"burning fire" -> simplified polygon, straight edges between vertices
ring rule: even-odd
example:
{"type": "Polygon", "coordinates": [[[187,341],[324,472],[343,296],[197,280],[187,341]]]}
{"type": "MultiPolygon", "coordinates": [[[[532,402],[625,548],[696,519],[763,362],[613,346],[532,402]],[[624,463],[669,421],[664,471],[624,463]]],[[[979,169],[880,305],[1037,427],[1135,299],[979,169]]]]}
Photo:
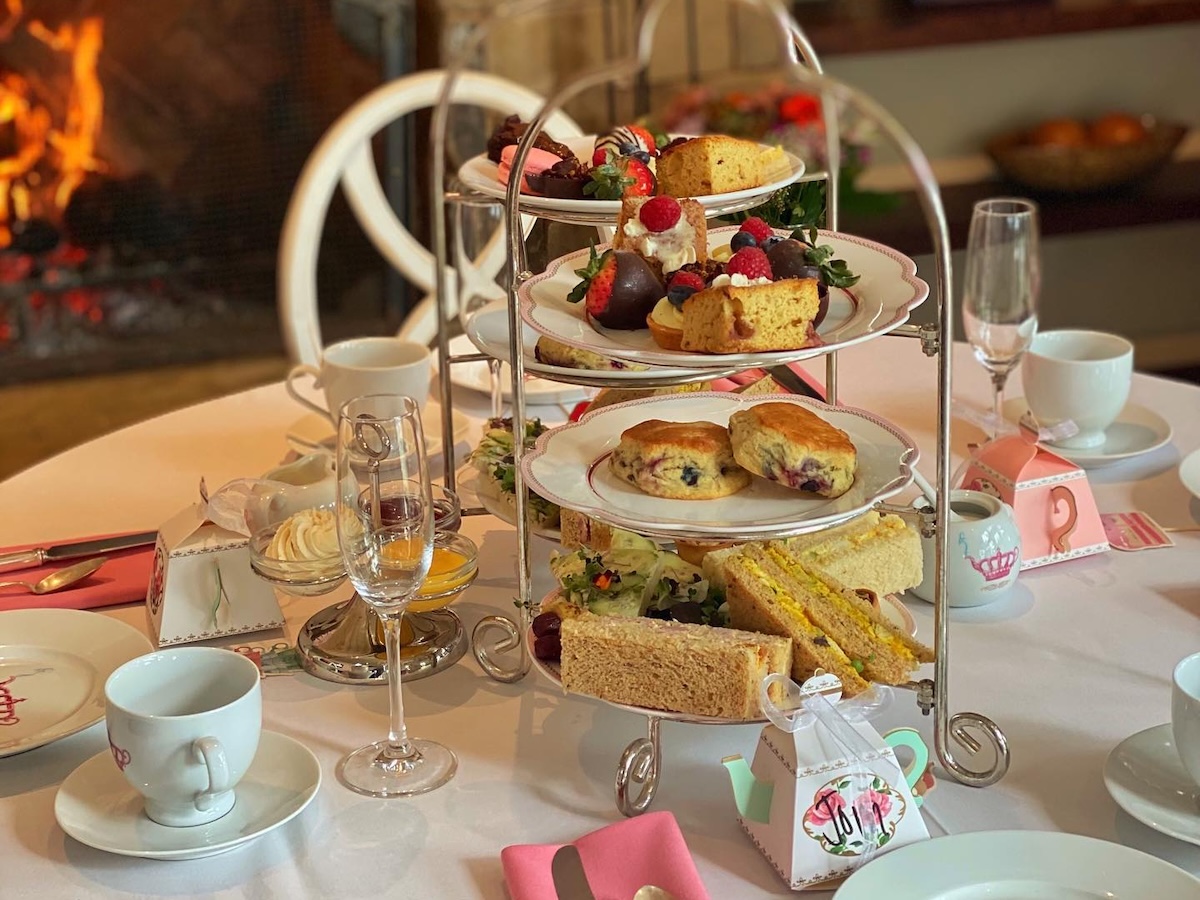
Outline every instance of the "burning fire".
{"type": "MultiPolygon", "coordinates": [[[[70,88],[63,122],[56,125],[49,110],[37,100],[27,79],[16,73],[0,74],[0,128],[9,129],[15,149],[10,156],[0,157],[0,246],[7,246],[12,240],[11,222],[41,214],[57,218],[88,173],[103,170],[103,163],[94,156],[96,141],[102,123],[104,98],[97,72],[98,57],[103,44],[103,20],[99,17],[87,17],[77,23],[66,23],[54,30],[34,19],[25,26],[29,35],[70,59],[70,88]]],[[[10,40],[24,16],[23,0],[4,0],[0,16],[0,40],[10,40]]]]}

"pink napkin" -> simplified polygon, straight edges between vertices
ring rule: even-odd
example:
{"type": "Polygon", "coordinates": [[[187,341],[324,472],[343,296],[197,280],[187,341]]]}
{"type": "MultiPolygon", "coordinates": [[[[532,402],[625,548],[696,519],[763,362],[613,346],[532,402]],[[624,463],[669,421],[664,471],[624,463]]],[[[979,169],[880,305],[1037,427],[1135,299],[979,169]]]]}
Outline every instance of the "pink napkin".
{"type": "MultiPolygon", "coordinates": [[[[104,553],[108,561],[88,578],[60,591],[39,596],[17,587],[0,587],[0,611],[31,608],[91,609],[130,602],[144,602],[153,566],[155,546],[148,545],[104,553]]],[[[33,583],[56,570],[81,560],[67,560],[41,566],[0,572],[0,581],[20,580],[33,583]]],[[[27,544],[0,549],[1,553],[48,545],[53,542],[45,541],[35,544],[27,544]]],[[[70,540],[89,540],[109,537],[113,535],[97,535],[92,537],[70,538],[70,540]]]]}
{"type": "MultiPolygon", "coordinates": [[[[663,810],[620,821],[583,836],[575,841],[591,888],[597,900],[629,900],[639,888],[652,883],[682,900],[708,900],[709,896],[697,872],[684,838],[672,813],[663,810]]],[[[505,877],[512,900],[557,900],[551,874],[551,861],[560,844],[537,845],[516,845],[505,848],[501,854],[505,877]]]]}

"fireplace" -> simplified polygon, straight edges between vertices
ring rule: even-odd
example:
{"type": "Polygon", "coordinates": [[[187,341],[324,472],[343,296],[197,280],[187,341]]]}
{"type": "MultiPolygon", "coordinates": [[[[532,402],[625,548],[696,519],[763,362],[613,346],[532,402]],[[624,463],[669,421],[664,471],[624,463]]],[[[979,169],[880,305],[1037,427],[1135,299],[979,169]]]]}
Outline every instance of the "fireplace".
{"type": "MultiPolygon", "coordinates": [[[[305,160],[323,132],[343,110],[383,79],[385,58],[377,21],[349,0],[164,0],[148,4],[120,0],[0,0],[0,383],[230,355],[280,352],[275,305],[276,250],[289,195],[305,160]]],[[[328,336],[394,330],[407,303],[338,196],[328,218],[320,255],[319,293],[328,336]]]]}

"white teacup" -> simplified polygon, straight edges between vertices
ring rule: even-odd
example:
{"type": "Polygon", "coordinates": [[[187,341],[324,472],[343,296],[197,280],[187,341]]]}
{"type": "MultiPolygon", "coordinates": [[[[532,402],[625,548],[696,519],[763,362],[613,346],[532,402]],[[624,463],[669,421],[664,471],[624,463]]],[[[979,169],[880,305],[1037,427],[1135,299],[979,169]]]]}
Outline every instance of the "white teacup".
{"type": "Polygon", "coordinates": [[[261,694],[258,669],[251,660],[233,651],[207,647],[189,647],[163,650],[134,659],[114,671],[105,684],[107,734],[114,762],[135,790],[144,797],[146,816],[165,826],[194,826],[214,821],[229,812],[235,804],[234,789],[255,758],[261,729],[261,694]]]}
{"type": "Polygon", "coordinates": [[[1022,362],[1022,380],[1026,402],[1041,427],[1052,427],[1070,419],[1078,428],[1079,433],[1054,443],[1066,449],[1086,449],[1102,446],[1106,440],[1105,431],[1118,417],[1128,398],[1133,365],[1133,346],[1128,340],[1117,335],[1094,331],[1061,330],[1038,333],[1022,362]]]}
{"type": "MultiPolygon", "coordinates": [[[[984,605],[1004,596],[1016,581],[1019,574],[1021,559],[1020,533],[1010,506],[991,494],[972,490],[953,490],[951,494],[948,552],[946,564],[948,602],[951,607],[971,607],[984,605]]],[[[923,561],[923,581],[912,592],[921,599],[934,603],[936,551],[933,537],[922,537],[923,561]]],[[[914,503],[917,508],[928,507],[928,502],[923,498],[914,503]]]]}
{"type": "Polygon", "coordinates": [[[348,400],[361,396],[380,394],[411,396],[422,408],[429,396],[432,373],[431,355],[428,347],[414,342],[388,337],[369,337],[342,341],[324,349],[320,367],[304,364],[294,367],[287,376],[286,389],[293,399],[326,417],[336,426],[338,411],[348,400]],[[323,390],[327,406],[323,408],[298,392],[293,383],[302,376],[314,377],[316,387],[323,390]]]}
{"type": "Polygon", "coordinates": [[[1200,786],[1200,652],[1196,652],[1179,662],[1173,672],[1172,697],[1172,723],[1175,746],[1183,764],[1194,782],[1200,786]]]}

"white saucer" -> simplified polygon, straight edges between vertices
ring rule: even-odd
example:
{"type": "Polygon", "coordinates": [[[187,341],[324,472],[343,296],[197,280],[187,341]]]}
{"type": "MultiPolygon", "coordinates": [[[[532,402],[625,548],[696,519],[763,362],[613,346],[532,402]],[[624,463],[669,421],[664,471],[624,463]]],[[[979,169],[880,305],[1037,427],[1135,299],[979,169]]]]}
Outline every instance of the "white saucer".
{"type": "Polygon", "coordinates": [[[1174,744],[1171,723],[1166,723],[1143,731],[1128,738],[1116,747],[1107,758],[1104,770],[1105,785],[1116,803],[1131,816],[1154,829],[1182,841],[1200,845],[1200,790],[1183,767],[1174,744]]]}
{"type": "MultiPolygon", "coordinates": [[[[1104,467],[1157,450],[1171,440],[1173,433],[1171,425],[1156,412],[1135,403],[1128,403],[1116,420],[1106,431],[1106,442],[1096,448],[1082,449],[1063,448],[1050,444],[1046,445],[1048,449],[1085,469],[1104,467]]],[[[1006,419],[1016,424],[1028,411],[1028,406],[1024,398],[1015,398],[1004,403],[1003,412],[1006,419]]]]}
{"type": "MultiPolygon", "coordinates": [[[[525,397],[528,404],[535,405],[575,403],[590,398],[594,391],[574,385],[556,382],[526,373],[525,379],[525,397]]],[[[450,370],[453,384],[491,397],[491,384],[489,368],[486,362],[452,363],[450,370]]],[[[449,341],[449,349],[452,356],[474,354],[479,352],[468,336],[460,335],[449,341]]],[[[508,401],[512,400],[511,371],[507,363],[501,363],[500,384],[503,400],[508,401]]],[[[438,366],[438,354],[435,348],[432,358],[435,374],[438,366]]]]}
{"type": "Polygon", "coordinates": [[[62,784],[55,798],[55,818],[66,833],[87,846],[119,855],[168,860],[198,859],[227,852],[282,825],[302,811],[315,796],[321,782],[321,768],[316,758],[306,747],[287,736],[263,730],[254,762],[236,789],[236,803],[231,812],[210,824],[188,827],[170,827],[157,824],[144,816],[143,802],[112,761],[109,750],[95,756],[76,768],[62,784]]]}
{"type": "Polygon", "coordinates": [[[61,609],[27,609],[0,612],[0,758],[31,750],[77,732],[101,720],[104,715],[104,685],[109,675],[123,663],[154,650],[146,635],[120,621],[92,612],[61,609]]]}
{"type": "Polygon", "coordinates": [[[1180,480],[1190,493],[1200,500],[1200,449],[1189,454],[1181,463],[1179,469],[1180,480]]]}

